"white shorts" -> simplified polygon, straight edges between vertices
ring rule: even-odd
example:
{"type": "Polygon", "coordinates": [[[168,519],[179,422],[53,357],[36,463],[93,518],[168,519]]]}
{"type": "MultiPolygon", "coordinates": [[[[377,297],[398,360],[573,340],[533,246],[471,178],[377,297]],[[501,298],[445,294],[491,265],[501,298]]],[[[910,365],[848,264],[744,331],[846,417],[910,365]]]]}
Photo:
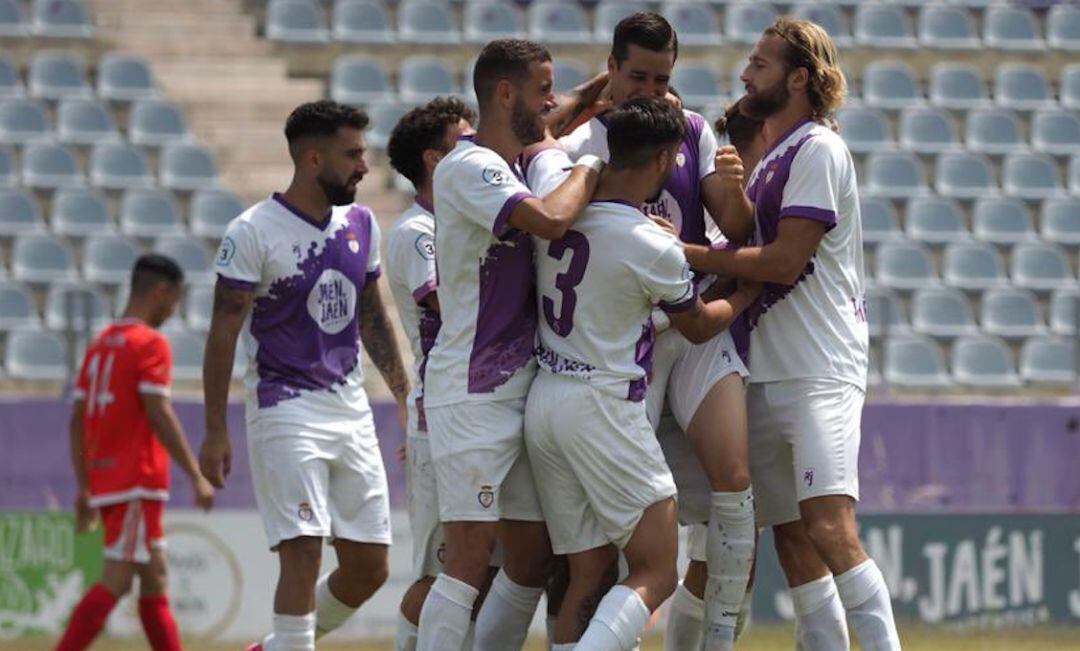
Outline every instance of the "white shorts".
{"type": "Polygon", "coordinates": [[[707,547],[708,525],[703,523],[688,525],[687,540],[687,555],[690,561],[707,562],[707,547]]]}
{"type": "Polygon", "coordinates": [[[356,431],[345,433],[281,424],[248,424],[248,448],[256,501],[272,551],[283,541],[302,536],[314,536],[390,545],[391,539],[387,479],[371,413],[367,412],[358,418],[356,431]]]}
{"type": "Polygon", "coordinates": [[[679,426],[686,431],[702,401],[715,384],[729,374],[736,373],[745,379],[750,374],[738,354],[730,333],[727,329],[703,344],[692,344],[672,327],[658,336],[654,346],[652,376],[649,387],[653,395],[646,394],[650,422],[657,424],[665,398],[679,426]]]}
{"type": "Polygon", "coordinates": [[[750,464],[758,527],[773,526],[801,519],[798,504],[802,500],[827,495],[848,495],[858,500],[858,456],[861,433],[861,417],[865,395],[862,389],[849,383],[830,379],[801,379],[751,384],[748,391],[749,443],[750,464]]]}
{"type": "Polygon", "coordinates": [[[432,463],[435,470],[440,521],[494,522],[502,519],[528,521],[543,521],[532,473],[525,450],[523,430],[525,399],[520,398],[508,400],[464,403],[425,408],[432,463]]]}
{"type": "Polygon", "coordinates": [[[689,439],[676,422],[673,415],[666,411],[661,416],[655,434],[674,479],[678,493],[678,516],[680,524],[689,525],[708,521],[711,503],[711,486],[694,448],[689,439]]]}
{"type": "Polygon", "coordinates": [[[577,553],[612,543],[621,548],[627,544],[646,508],[675,495],[675,486],[641,402],[632,402],[595,388],[580,380],[540,371],[531,388],[526,409],[526,440],[554,553],[559,554],[577,553]]]}
{"type": "Polygon", "coordinates": [[[444,538],[439,516],[436,482],[427,433],[417,429],[417,411],[411,404],[408,409],[406,456],[406,483],[409,521],[413,540],[413,572],[415,580],[425,576],[437,576],[442,570],[442,557],[444,550],[444,538]]]}

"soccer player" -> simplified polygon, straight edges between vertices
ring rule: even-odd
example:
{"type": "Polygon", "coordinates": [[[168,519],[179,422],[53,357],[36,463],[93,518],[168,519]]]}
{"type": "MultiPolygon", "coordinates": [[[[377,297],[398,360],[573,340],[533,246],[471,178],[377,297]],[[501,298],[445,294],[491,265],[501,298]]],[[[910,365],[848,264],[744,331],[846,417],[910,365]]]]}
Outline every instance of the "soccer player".
{"type": "Polygon", "coordinates": [[[755,206],[759,246],[717,252],[689,245],[686,252],[694,268],[767,283],[759,304],[748,312],[752,328],[751,384],[749,391],[751,462],[759,524],[773,527],[779,560],[790,586],[801,644],[809,651],[848,648],[845,610],[862,649],[900,649],[888,591],[879,567],[867,556],[856,535],[855,504],[859,494],[857,466],[868,351],[861,228],[855,167],[844,141],[826,124],[842,101],[846,86],[833,42],[821,27],[806,21],[780,17],[758,40],[742,76],[747,92],[740,105],[743,113],[764,121],[769,147],[751,175],[747,193],[755,206]]]}
{"type": "Polygon", "coordinates": [[[476,114],[458,98],[436,98],[424,106],[416,108],[404,115],[391,132],[387,149],[391,166],[413,184],[416,193],[414,201],[394,223],[388,234],[386,262],[386,272],[404,330],[410,341],[415,362],[415,374],[408,404],[406,459],[409,519],[413,537],[413,570],[415,581],[402,598],[395,647],[400,651],[412,651],[416,644],[417,626],[423,602],[434,579],[442,570],[441,553],[443,538],[440,524],[435,477],[432,468],[423,401],[423,378],[426,360],[440,325],[435,258],[435,219],[433,213],[433,174],[436,164],[455,147],[459,136],[471,133],[476,114]]]}
{"type": "Polygon", "coordinates": [[[455,298],[439,302],[442,324],[425,368],[424,405],[446,548],[443,567],[421,609],[417,649],[463,650],[472,609],[488,571],[489,559],[497,532],[505,550],[504,563],[476,619],[475,645],[478,650],[519,648],[549,575],[551,552],[528,462],[522,453],[524,401],[536,369],[533,353],[536,319],[532,235],[555,240],[564,234],[594,191],[600,161],[593,158],[576,167],[558,188],[541,200],[519,179],[514,163],[526,145],[541,140],[545,133],[544,114],[553,105],[551,56],[543,46],[526,40],[508,39],[487,43],[474,66],[474,84],[480,110],[475,138],[461,140],[435,167],[433,188],[436,217],[435,253],[439,272],[439,296],[455,298]]]}
{"type": "Polygon", "coordinates": [[[542,245],[537,253],[537,291],[541,313],[538,356],[540,371],[529,392],[526,413],[526,440],[555,554],[568,554],[571,577],[555,627],[554,649],[629,650],[635,647],[650,615],[675,590],[677,553],[675,487],[648,419],[644,402],[654,334],[651,312],[656,304],[669,314],[673,326],[691,341],[704,342],[726,328],[738,313],[750,305],[759,291],[751,284],[737,290],[730,298],[705,304],[699,296],[678,240],[645,217],[639,207],[657,194],[675,168],[687,127],[683,113],[662,98],[640,97],[623,103],[609,115],[606,137],[611,157],[592,202],[564,237],[542,245]],[[603,597],[586,629],[583,618],[618,547],[625,554],[629,575],[603,597]]]}
{"type": "Polygon", "coordinates": [[[99,511],[105,530],[105,562],[100,580],[88,590],[73,612],[56,651],[80,651],[89,647],[119,599],[130,591],[133,576],[138,575],[140,594],[137,611],[153,651],[180,651],[180,637],[166,597],[166,564],[162,520],[163,504],[168,498],[170,456],[192,480],[196,505],[209,510],[215,490],[202,476],[169,400],[172,361],[169,343],[157,328],[173,314],[182,294],[183,272],[174,261],[156,254],[141,255],[132,269],[130,296],[121,318],[104,329],[87,347],[77,381],[70,425],[71,455],[78,487],[75,509],[77,531],[86,531],[99,511]]]}
{"type": "Polygon", "coordinates": [[[388,572],[387,549],[391,539],[386,475],[363,382],[360,346],[365,348],[395,396],[402,421],[409,387],[406,373],[379,291],[379,229],[370,210],[354,202],[357,185],[367,172],[363,132],[369,118],[359,110],[329,101],[302,104],[289,116],[284,129],[295,171],[288,189],[252,206],[230,223],[216,258],[218,277],[204,368],[207,432],[200,454],[202,472],[215,486],[222,487],[229,472],[231,456],[225,413],[237,337],[242,332],[249,361],[247,376],[247,440],[257,503],[271,550],[278,552],[280,571],[274,602],[273,633],[262,642],[262,651],[311,651],[316,637],[337,628],[384,583],[388,572]],[[321,545],[328,537],[337,552],[338,568],[320,578],[321,545]]]}
{"type": "MultiPolygon", "coordinates": [[[[668,332],[661,314],[655,357],[655,380],[647,400],[651,423],[657,424],[665,395],[679,426],[687,433],[707,476],[712,493],[703,508],[709,524],[706,551],[709,575],[705,598],[707,629],[705,651],[723,651],[733,646],[734,629],[748,581],[754,546],[753,498],[750,486],[744,380],[748,372],[729,332],[725,331],[707,342],[693,345],[675,331],[668,332]]],[[[743,168],[734,147],[718,148],[714,133],[701,115],[684,110],[689,127],[673,171],[659,196],[644,206],[644,211],[670,220],[683,241],[709,245],[706,210],[727,240],[738,245],[753,233],[752,209],[742,190],[743,168]]],[[[617,106],[637,96],[666,97],[678,52],[677,34],[661,15],[643,11],[623,19],[616,25],[608,67],[612,101],[617,106]]],[[[584,152],[607,158],[605,118],[601,114],[560,140],[574,158],[584,152]]],[[[680,504],[681,515],[689,512],[680,504]]]]}

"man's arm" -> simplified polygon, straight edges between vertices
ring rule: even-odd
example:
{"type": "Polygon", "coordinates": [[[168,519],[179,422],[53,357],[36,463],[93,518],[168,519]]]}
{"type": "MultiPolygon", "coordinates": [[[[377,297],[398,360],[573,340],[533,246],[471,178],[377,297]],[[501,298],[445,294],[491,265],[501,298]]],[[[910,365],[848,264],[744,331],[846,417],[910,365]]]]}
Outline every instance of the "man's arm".
{"type": "Polygon", "coordinates": [[[393,394],[400,407],[405,404],[409,390],[409,382],[397,341],[380,294],[377,282],[368,282],[363,288],[360,299],[360,318],[359,329],[361,340],[365,349],[393,394]]]}
{"type": "Polygon", "coordinates": [[[545,120],[552,134],[558,137],[565,135],[571,131],[573,127],[584,121],[582,117],[587,112],[592,116],[603,112],[611,108],[609,80],[607,72],[602,72],[572,89],[567,95],[558,97],[556,107],[545,116],[545,120]]]}
{"type": "Polygon", "coordinates": [[[599,178],[598,170],[604,165],[592,156],[590,161],[586,164],[575,165],[566,179],[556,188],[542,199],[530,197],[519,202],[513,209],[508,220],[510,226],[548,240],[555,240],[564,236],[594,194],[599,178]]]}
{"type": "Polygon", "coordinates": [[[150,424],[157,437],[172,458],[190,478],[195,492],[195,500],[197,505],[204,509],[208,509],[212,506],[214,490],[208,481],[200,473],[199,467],[194,455],[190,448],[168,397],[157,393],[140,393],[140,398],[150,424]]]}
{"type": "Polygon", "coordinates": [[[761,285],[757,283],[742,283],[736,291],[728,297],[705,303],[699,297],[689,310],[669,313],[671,325],[693,343],[704,343],[730,326],[738,315],[750,306],[761,291],[761,285]]]}
{"type": "Polygon", "coordinates": [[[745,173],[742,162],[734,148],[730,146],[725,146],[718,149],[715,159],[716,172],[707,176],[701,182],[703,204],[725,237],[731,242],[740,244],[748,241],[754,232],[754,222],[753,207],[743,189],[745,173]]]}
{"type": "Polygon", "coordinates": [[[701,271],[759,282],[767,282],[784,285],[792,285],[797,281],[828,229],[828,225],[820,221],[808,218],[788,217],[780,220],[777,237],[772,243],[759,247],[750,247],[731,250],[714,250],[698,245],[686,245],[685,254],[692,268],[701,271]]]}
{"type": "Polygon", "coordinates": [[[437,314],[441,314],[438,296],[436,292],[433,291],[418,302],[418,304],[431,310],[437,314]]]}
{"type": "Polygon", "coordinates": [[[89,504],[89,490],[83,444],[84,430],[85,400],[76,399],[73,404],[69,424],[70,455],[77,486],[75,504],[76,530],[81,532],[88,529],[95,515],[89,504]]]}

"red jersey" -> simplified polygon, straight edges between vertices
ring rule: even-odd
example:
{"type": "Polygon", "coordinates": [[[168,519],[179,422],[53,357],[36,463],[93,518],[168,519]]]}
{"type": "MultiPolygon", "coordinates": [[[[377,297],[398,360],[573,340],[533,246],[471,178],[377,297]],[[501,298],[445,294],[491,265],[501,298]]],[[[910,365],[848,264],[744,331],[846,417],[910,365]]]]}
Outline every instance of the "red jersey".
{"type": "Polygon", "coordinates": [[[91,506],[100,506],[138,499],[167,500],[168,494],[169,455],[151,428],[141,400],[141,393],[169,395],[172,362],[170,346],[164,335],[137,319],[122,319],[105,328],[87,348],[77,381],[75,396],[85,402],[83,453],[87,471],[91,506]]]}

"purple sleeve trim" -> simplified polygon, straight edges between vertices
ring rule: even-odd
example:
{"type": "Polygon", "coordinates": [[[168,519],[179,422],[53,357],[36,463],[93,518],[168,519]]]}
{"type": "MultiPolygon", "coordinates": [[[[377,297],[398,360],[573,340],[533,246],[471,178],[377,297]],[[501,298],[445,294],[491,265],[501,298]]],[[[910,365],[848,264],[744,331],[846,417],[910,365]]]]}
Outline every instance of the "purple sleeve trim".
{"type": "Polygon", "coordinates": [[[563,150],[560,146],[555,144],[551,144],[542,147],[533,152],[527,157],[522,157],[522,172],[527,176],[530,163],[545,152],[554,149],[563,150]]]}
{"type": "Polygon", "coordinates": [[[370,282],[379,278],[382,274],[381,267],[376,267],[375,269],[367,272],[365,276],[365,282],[370,282]]]}
{"type": "Polygon", "coordinates": [[[698,299],[698,293],[696,285],[692,285],[692,291],[689,297],[676,303],[667,303],[661,302],[659,305],[660,309],[666,313],[675,313],[687,311],[693,307],[698,299]]]}
{"type": "Polygon", "coordinates": [[[796,206],[792,205],[783,207],[780,212],[780,218],[793,217],[809,219],[824,223],[827,227],[827,231],[835,227],[837,222],[836,213],[831,210],[807,206],[796,206]]]}
{"type": "Polygon", "coordinates": [[[416,303],[420,303],[424,299],[431,294],[437,291],[437,283],[435,279],[429,279],[424,283],[412,291],[412,297],[416,303]]]}
{"type": "Polygon", "coordinates": [[[529,198],[537,198],[532,193],[526,192],[517,192],[509,197],[504,203],[497,216],[491,230],[496,237],[502,236],[508,228],[508,222],[510,215],[516,206],[522,201],[529,198]]]}
{"type": "Polygon", "coordinates": [[[254,282],[227,277],[219,273],[217,275],[217,282],[230,289],[233,289],[247,291],[254,291],[256,287],[256,283],[254,282]]]}

